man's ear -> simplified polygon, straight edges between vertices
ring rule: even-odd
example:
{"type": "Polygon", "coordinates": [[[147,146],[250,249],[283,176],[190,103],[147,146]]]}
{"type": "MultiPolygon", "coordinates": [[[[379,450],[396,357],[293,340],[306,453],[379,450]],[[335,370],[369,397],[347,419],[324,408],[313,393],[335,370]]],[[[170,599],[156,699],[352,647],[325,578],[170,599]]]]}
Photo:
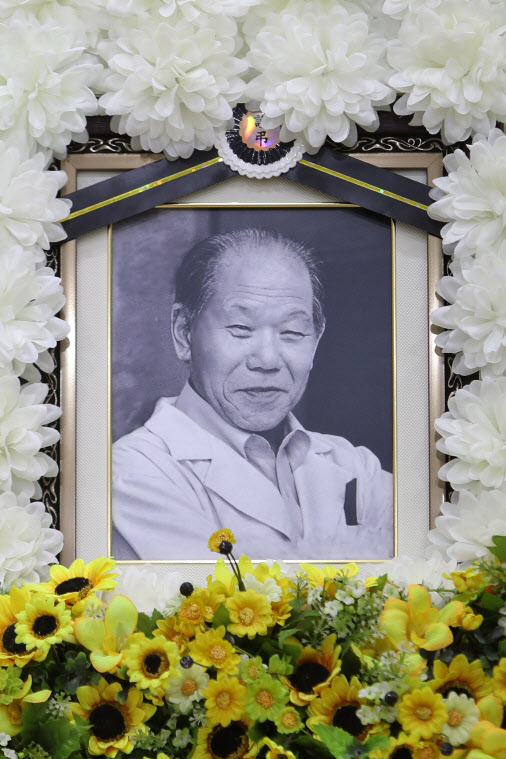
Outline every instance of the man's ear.
{"type": "Polygon", "coordinates": [[[189,361],[191,356],[191,348],[190,327],[188,313],[186,307],[179,303],[175,303],[172,309],[171,320],[171,332],[174,346],[177,357],[182,361],[189,361]]]}
{"type": "Polygon", "coordinates": [[[311,369],[313,366],[313,362],[316,351],[321,338],[325,330],[326,323],[324,319],[320,332],[317,336],[317,337],[313,352],[313,354],[311,364],[311,369]]]}

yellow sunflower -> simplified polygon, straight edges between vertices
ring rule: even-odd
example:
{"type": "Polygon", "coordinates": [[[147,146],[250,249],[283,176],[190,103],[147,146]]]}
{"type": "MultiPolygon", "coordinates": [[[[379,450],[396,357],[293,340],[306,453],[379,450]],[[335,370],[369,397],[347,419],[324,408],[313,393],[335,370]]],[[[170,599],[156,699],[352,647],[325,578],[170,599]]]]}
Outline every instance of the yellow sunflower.
{"type": "Polygon", "coordinates": [[[498,696],[506,703],[506,658],[502,657],[499,662],[493,669],[493,685],[494,693],[498,696]]]}
{"type": "Polygon", "coordinates": [[[390,736],[388,746],[382,749],[377,749],[370,753],[371,758],[378,759],[412,759],[414,755],[415,750],[420,743],[421,739],[419,733],[413,733],[410,736],[401,731],[397,737],[390,736]]]}
{"type": "Polygon", "coordinates": [[[219,547],[222,542],[228,542],[234,545],[236,541],[234,536],[230,529],[226,528],[222,528],[211,535],[208,542],[208,546],[211,551],[215,552],[220,553],[220,549],[219,547]]]}
{"type": "Polygon", "coordinates": [[[451,691],[473,697],[476,701],[493,692],[494,681],[485,675],[481,662],[477,660],[469,662],[465,655],[459,654],[451,661],[449,666],[438,660],[434,661],[433,672],[433,679],[430,683],[433,690],[445,696],[451,691]]]}
{"type": "Polygon", "coordinates": [[[30,600],[30,593],[26,587],[20,588],[12,587],[9,595],[0,595],[0,666],[14,665],[21,668],[31,660],[40,661],[44,659],[46,654],[42,649],[34,648],[29,651],[24,643],[17,643],[15,626],[17,621],[16,615],[23,611],[26,603],[30,600]]]}
{"type": "Polygon", "coordinates": [[[202,631],[205,629],[206,613],[206,606],[202,600],[194,592],[183,602],[177,614],[176,629],[188,638],[194,637],[197,631],[202,631]]]}
{"type": "Polygon", "coordinates": [[[256,746],[248,737],[247,733],[252,723],[246,716],[238,720],[233,721],[227,726],[217,725],[200,728],[197,735],[197,744],[192,759],[243,759],[254,754],[256,746]]]}
{"type": "Polygon", "coordinates": [[[45,657],[52,646],[63,641],[70,642],[75,642],[71,612],[67,610],[64,601],[58,601],[53,597],[47,597],[35,595],[25,605],[23,610],[16,615],[17,621],[15,628],[16,635],[15,642],[25,645],[28,650],[37,649],[43,651],[45,657]]]}
{"type": "Polygon", "coordinates": [[[267,751],[265,754],[265,759],[297,759],[293,752],[289,750],[284,748],[267,737],[264,737],[262,745],[263,746],[267,747],[267,751]]]}
{"type": "Polygon", "coordinates": [[[399,714],[398,719],[404,731],[408,733],[418,732],[422,738],[428,739],[441,732],[441,728],[448,720],[448,713],[442,695],[434,692],[429,685],[422,688],[416,689],[404,695],[399,705],[399,714]]]}
{"type": "Polygon", "coordinates": [[[241,659],[230,642],[224,639],[226,632],[225,626],[221,626],[216,629],[210,629],[203,633],[197,632],[194,640],[189,643],[189,653],[193,660],[199,664],[206,667],[214,666],[215,668],[228,674],[233,674],[237,673],[241,659]]]}
{"type": "Polygon", "coordinates": [[[328,685],[340,671],[341,665],[340,658],[341,646],[335,647],[336,635],[332,634],[326,637],[319,650],[309,647],[303,648],[297,660],[293,673],[288,676],[284,676],[280,679],[290,690],[290,701],[299,706],[304,706],[310,701],[316,698],[323,688],[328,685]]]}
{"type": "Polygon", "coordinates": [[[89,753],[93,755],[103,755],[114,759],[120,750],[125,753],[131,753],[137,733],[146,731],[145,722],[151,718],[157,709],[153,704],[145,703],[141,692],[135,688],[130,688],[125,703],[120,703],[116,698],[122,687],[120,683],[108,684],[106,680],[102,678],[97,686],[82,686],[78,688],[76,693],[79,704],[71,703],[69,718],[72,719],[76,714],[90,723],[90,737],[88,747],[89,753]]]}
{"type": "Polygon", "coordinates": [[[85,605],[85,599],[91,594],[98,590],[105,591],[111,590],[117,586],[115,579],[119,574],[110,572],[115,566],[115,561],[109,558],[99,557],[86,565],[82,559],[77,559],[67,568],[58,564],[52,565],[50,571],[51,579],[46,583],[41,584],[40,588],[48,593],[56,595],[68,605],[73,607],[72,612],[74,616],[80,616],[85,605]]]}
{"type": "Polygon", "coordinates": [[[153,636],[156,637],[162,636],[168,640],[173,642],[176,644],[180,657],[187,650],[189,641],[187,636],[183,635],[177,628],[177,619],[174,617],[168,617],[168,618],[157,621],[157,629],[153,631],[153,636]]]}
{"type": "Polygon", "coordinates": [[[219,724],[225,727],[234,721],[240,720],[244,716],[244,712],[247,701],[247,694],[246,687],[239,682],[238,678],[233,677],[231,678],[219,672],[217,680],[211,680],[205,690],[203,691],[203,695],[206,699],[205,704],[207,711],[207,722],[212,725],[219,724]]]}
{"type": "Polygon", "coordinates": [[[358,692],[363,687],[356,677],[352,677],[350,683],[344,675],[337,675],[330,684],[320,690],[319,696],[311,701],[308,708],[311,716],[306,725],[312,730],[317,724],[326,724],[343,729],[355,737],[364,739],[368,731],[357,716],[357,712],[364,700],[358,696],[358,692]]]}
{"type": "Polygon", "coordinates": [[[273,618],[271,606],[269,602],[265,596],[253,590],[237,591],[231,597],[226,600],[226,606],[229,610],[231,622],[228,627],[231,634],[241,637],[247,636],[251,639],[258,635],[267,635],[267,628],[273,624],[273,618]]]}
{"type": "Polygon", "coordinates": [[[179,658],[176,644],[168,641],[163,637],[153,638],[146,638],[143,633],[138,633],[131,636],[124,653],[123,662],[127,667],[127,674],[130,681],[141,690],[150,692],[146,695],[157,705],[162,705],[164,696],[170,686],[171,679],[180,676],[177,666],[179,662],[179,658]]]}

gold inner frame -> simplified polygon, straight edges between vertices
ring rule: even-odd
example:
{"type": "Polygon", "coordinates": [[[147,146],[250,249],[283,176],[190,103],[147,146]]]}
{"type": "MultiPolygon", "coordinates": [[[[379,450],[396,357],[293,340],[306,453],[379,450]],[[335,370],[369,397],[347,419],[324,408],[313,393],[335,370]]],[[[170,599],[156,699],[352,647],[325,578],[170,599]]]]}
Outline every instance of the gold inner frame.
{"type": "MultiPolygon", "coordinates": [[[[77,294],[76,277],[76,240],[63,245],[61,265],[62,280],[67,300],[62,316],[70,323],[70,333],[63,346],[61,365],[62,400],[60,502],[65,505],[60,516],[62,530],[65,536],[65,544],[61,560],[68,564],[75,558],[76,476],[76,301],[77,294]]],[[[432,526],[444,499],[437,472],[444,460],[435,447],[434,421],[444,410],[444,362],[434,346],[435,330],[431,329],[428,318],[429,383],[429,464],[430,522],[432,526]]],[[[68,180],[63,190],[64,195],[76,189],[78,171],[130,170],[160,159],[160,155],[146,154],[124,155],[99,155],[72,155],[61,167],[67,172],[68,180]]],[[[410,154],[368,155],[358,154],[353,157],[384,168],[397,169],[426,169],[428,184],[443,171],[441,154],[410,154]]],[[[427,282],[429,315],[440,303],[434,287],[443,274],[442,248],[440,239],[428,235],[427,249],[428,261],[427,282]]],[[[354,204],[340,203],[227,203],[168,204],[170,208],[215,207],[354,207],[354,204]]],[[[397,552],[397,489],[396,466],[397,461],[396,434],[397,427],[396,410],[396,320],[394,307],[392,325],[393,353],[394,431],[394,556],[397,552]]],[[[392,223],[392,298],[395,299],[395,223],[392,223]]],[[[214,564],[212,560],[151,561],[148,563],[173,564],[214,564]]],[[[110,460],[108,464],[108,545],[110,550],[110,460]]],[[[110,415],[110,335],[108,349],[108,406],[110,415]]],[[[314,562],[339,562],[337,559],[307,559],[314,562]]],[[[360,563],[378,563],[384,560],[360,559],[360,563]]],[[[297,564],[304,560],[298,559],[286,561],[297,564]]],[[[108,437],[112,427],[108,418],[108,437]]],[[[135,560],[120,563],[140,563],[135,560]]],[[[110,438],[108,448],[110,458],[110,438]]]]}

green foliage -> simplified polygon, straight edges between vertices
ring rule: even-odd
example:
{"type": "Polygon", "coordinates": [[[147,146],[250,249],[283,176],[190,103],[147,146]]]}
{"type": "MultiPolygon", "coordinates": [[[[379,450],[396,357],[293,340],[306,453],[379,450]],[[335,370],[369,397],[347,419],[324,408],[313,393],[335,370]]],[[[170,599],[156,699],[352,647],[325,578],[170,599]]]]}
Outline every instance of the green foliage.
{"type": "Polygon", "coordinates": [[[230,622],[230,616],[229,612],[227,608],[224,604],[220,604],[214,613],[212,625],[215,629],[221,626],[227,627],[230,622]]]}
{"type": "Polygon", "coordinates": [[[147,637],[151,638],[153,637],[153,633],[157,628],[156,622],[164,618],[162,614],[157,610],[154,610],[151,615],[147,615],[144,613],[140,612],[138,618],[137,626],[137,630],[144,633],[147,637]]]}
{"type": "Polygon", "coordinates": [[[314,726],[315,731],[329,750],[333,757],[337,759],[354,759],[360,757],[367,757],[369,753],[378,749],[385,748],[389,742],[388,736],[374,736],[362,742],[352,736],[344,730],[340,728],[322,724],[314,726]]]}
{"type": "Polygon", "coordinates": [[[484,609],[492,611],[497,611],[501,609],[504,605],[503,599],[499,596],[491,593],[487,591],[485,591],[480,598],[479,605],[484,609]]]}
{"type": "Polygon", "coordinates": [[[489,547],[490,552],[498,558],[502,562],[506,562],[506,536],[493,536],[492,539],[494,545],[491,547],[489,547]]]}
{"type": "Polygon", "coordinates": [[[52,717],[45,702],[41,704],[28,704],[23,712],[22,736],[26,743],[36,743],[54,759],[68,759],[81,748],[81,738],[88,735],[89,727],[82,719],[72,723],[65,717],[52,717]]]}

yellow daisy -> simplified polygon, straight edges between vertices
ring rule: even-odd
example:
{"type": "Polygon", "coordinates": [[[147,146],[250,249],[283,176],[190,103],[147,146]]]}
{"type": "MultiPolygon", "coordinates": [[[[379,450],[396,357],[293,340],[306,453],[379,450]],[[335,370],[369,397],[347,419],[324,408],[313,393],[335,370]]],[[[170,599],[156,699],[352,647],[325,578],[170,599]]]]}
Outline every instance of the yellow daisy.
{"type": "Polygon", "coordinates": [[[248,737],[247,733],[252,723],[248,718],[244,717],[239,720],[233,721],[227,726],[217,725],[200,728],[197,735],[197,744],[192,759],[241,759],[254,753],[255,745],[248,737]]]}
{"type": "Polygon", "coordinates": [[[382,749],[377,749],[370,754],[375,759],[412,759],[416,748],[420,743],[420,737],[418,733],[407,735],[401,731],[397,737],[390,736],[388,746],[382,749]]]}
{"type": "Polygon", "coordinates": [[[181,633],[177,628],[177,620],[175,617],[172,617],[157,621],[157,629],[153,631],[153,636],[156,637],[162,636],[168,640],[173,642],[176,644],[180,657],[187,650],[189,641],[188,642],[188,637],[181,633]]]}
{"type": "Polygon", "coordinates": [[[24,644],[28,650],[37,649],[43,651],[45,657],[49,651],[51,646],[63,642],[75,642],[71,612],[67,610],[64,601],[58,601],[53,597],[46,597],[35,595],[25,604],[24,609],[16,615],[17,622],[15,626],[16,636],[15,642],[24,644]]]}
{"type": "Polygon", "coordinates": [[[16,631],[15,627],[17,620],[16,614],[24,610],[25,605],[30,599],[30,593],[26,587],[20,588],[12,587],[9,595],[0,595],[0,666],[14,665],[21,668],[31,660],[40,661],[45,658],[46,654],[41,648],[34,648],[29,651],[24,643],[16,642],[16,631]]]}
{"type": "Polygon", "coordinates": [[[104,557],[100,557],[85,565],[83,559],[77,559],[67,568],[58,564],[51,566],[50,571],[51,579],[46,583],[41,584],[40,588],[49,593],[54,594],[66,602],[66,604],[73,607],[73,616],[80,616],[85,605],[83,601],[91,594],[98,590],[105,591],[114,589],[118,583],[114,580],[119,574],[110,572],[115,566],[115,560],[104,557]]]}
{"type": "Polygon", "coordinates": [[[267,751],[265,754],[265,759],[297,759],[293,752],[289,750],[284,748],[267,737],[264,737],[262,745],[263,746],[267,747],[267,751]]]}
{"type": "Polygon", "coordinates": [[[200,630],[203,631],[205,628],[206,614],[206,606],[202,600],[193,592],[182,604],[177,615],[176,629],[188,638],[194,637],[195,633],[200,630]]]}
{"type": "Polygon", "coordinates": [[[441,694],[435,693],[428,685],[403,695],[399,708],[399,715],[398,719],[404,731],[408,733],[418,732],[422,738],[428,739],[441,732],[441,728],[448,720],[448,713],[441,694]]]}
{"type": "Polygon", "coordinates": [[[135,688],[130,688],[125,703],[120,703],[116,698],[122,687],[120,683],[109,684],[102,677],[97,687],[91,686],[82,686],[78,688],[76,693],[79,704],[71,703],[69,718],[72,719],[76,714],[90,723],[90,737],[88,747],[89,753],[93,755],[103,754],[112,759],[121,751],[125,753],[131,753],[137,733],[146,731],[145,722],[151,718],[157,709],[153,704],[143,702],[142,693],[135,688]]]}
{"type": "Polygon", "coordinates": [[[236,541],[234,536],[230,529],[226,528],[222,528],[211,535],[208,542],[208,546],[211,551],[215,552],[220,553],[220,549],[219,547],[222,542],[228,542],[234,545],[236,541]]]}
{"type": "Polygon", "coordinates": [[[197,632],[194,640],[189,643],[189,653],[193,660],[199,664],[206,667],[213,667],[228,674],[233,674],[237,673],[241,660],[239,655],[235,653],[235,650],[229,641],[223,639],[227,631],[223,625],[215,629],[210,629],[203,633],[197,632]]]}
{"type": "Polygon", "coordinates": [[[502,657],[499,662],[493,669],[493,687],[494,693],[506,702],[506,658],[502,657]]]}
{"type": "Polygon", "coordinates": [[[224,587],[218,583],[214,583],[206,588],[200,588],[195,590],[193,596],[201,600],[205,607],[205,620],[208,622],[212,622],[215,613],[219,606],[225,602],[226,596],[224,587]]]}
{"type": "Polygon", "coordinates": [[[237,591],[231,597],[226,600],[226,606],[229,610],[231,622],[228,626],[230,633],[240,637],[247,636],[251,639],[258,635],[266,635],[268,627],[272,625],[273,619],[271,605],[264,595],[260,594],[253,590],[237,591]]]}
{"type": "Polygon", "coordinates": [[[246,687],[239,682],[238,678],[230,678],[223,674],[219,673],[216,680],[211,680],[206,688],[203,692],[203,695],[206,699],[205,704],[207,711],[207,722],[212,725],[219,724],[225,727],[229,725],[233,721],[239,720],[243,717],[245,708],[247,701],[247,694],[246,687]]]}
{"type": "Polygon", "coordinates": [[[344,675],[337,675],[330,684],[320,690],[319,697],[311,701],[308,708],[311,716],[307,723],[308,727],[312,730],[316,724],[326,724],[343,729],[352,735],[362,740],[366,735],[368,731],[357,716],[357,712],[364,700],[358,697],[358,693],[362,686],[356,677],[352,677],[350,683],[344,675]]]}
{"type": "Polygon", "coordinates": [[[132,635],[124,652],[123,661],[127,668],[127,674],[130,681],[141,690],[150,692],[146,695],[157,705],[162,705],[164,696],[170,685],[171,678],[179,677],[177,666],[179,662],[179,658],[176,644],[168,641],[163,637],[153,638],[147,638],[141,633],[132,635]]]}
{"type": "Polygon", "coordinates": [[[304,706],[310,701],[316,698],[323,688],[329,684],[340,671],[341,663],[339,658],[341,651],[341,646],[335,647],[336,634],[328,635],[323,642],[320,649],[314,649],[310,647],[303,648],[297,660],[294,672],[288,676],[284,676],[280,679],[290,690],[290,701],[299,706],[304,706]]]}
{"type": "Polygon", "coordinates": [[[484,674],[481,662],[477,660],[469,662],[465,655],[459,654],[451,661],[449,666],[438,660],[434,661],[433,672],[433,679],[430,684],[434,691],[445,696],[451,691],[470,696],[477,701],[492,692],[495,682],[484,674]]]}

